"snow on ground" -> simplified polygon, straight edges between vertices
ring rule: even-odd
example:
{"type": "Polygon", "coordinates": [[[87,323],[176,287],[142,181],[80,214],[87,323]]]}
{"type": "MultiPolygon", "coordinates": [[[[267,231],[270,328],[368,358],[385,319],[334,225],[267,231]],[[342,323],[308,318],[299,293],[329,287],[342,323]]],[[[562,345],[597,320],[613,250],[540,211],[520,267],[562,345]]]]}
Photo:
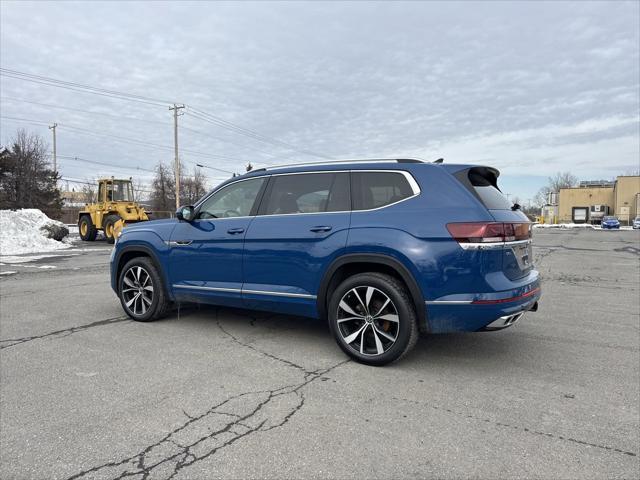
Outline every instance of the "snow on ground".
{"type": "MultiPolygon", "coordinates": [[[[559,229],[572,229],[579,228],[584,229],[603,230],[599,225],[585,224],[565,223],[563,224],[534,224],[532,228],[544,228],[548,229],[552,228],[559,229]]],[[[632,230],[632,226],[621,226],[620,229],[623,230],[632,230]]]]}
{"type": "Polygon", "coordinates": [[[51,219],[38,209],[22,209],[20,210],[0,210],[0,255],[15,255],[39,252],[45,252],[65,249],[71,247],[70,243],[61,242],[47,238],[46,234],[39,229],[49,223],[64,224],[51,219]]]}
{"type": "Polygon", "coordinates": [[[0,256],[0,265],[11,264],[23,264],[39,260],[55,257],[68,257],[80,255],[79,253],[66,254],[70,250],[66,250],[64,254],[60,254],[30,255],[12,256],[14,255],[0,256]]]}

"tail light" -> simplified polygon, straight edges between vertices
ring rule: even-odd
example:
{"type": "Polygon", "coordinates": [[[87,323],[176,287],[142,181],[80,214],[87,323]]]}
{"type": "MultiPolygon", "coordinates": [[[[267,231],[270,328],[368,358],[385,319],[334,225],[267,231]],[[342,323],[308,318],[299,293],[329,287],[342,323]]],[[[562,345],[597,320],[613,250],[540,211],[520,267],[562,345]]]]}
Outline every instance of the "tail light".
{"type": "Polygon", "coordinates": [[[526,240],[530,238],[532,232],[530,223],[507,223],[485,222],[475,222],[471,223],[451,223],[447,224],[447,228],[452,237],[459,243],[499,243],[511,241],[526,240]]]}

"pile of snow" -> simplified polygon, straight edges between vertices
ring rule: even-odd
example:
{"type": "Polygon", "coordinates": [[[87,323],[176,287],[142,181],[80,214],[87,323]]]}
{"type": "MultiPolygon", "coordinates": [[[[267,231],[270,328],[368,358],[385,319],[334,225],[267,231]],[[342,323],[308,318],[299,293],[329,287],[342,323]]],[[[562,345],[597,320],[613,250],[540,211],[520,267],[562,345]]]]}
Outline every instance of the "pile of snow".
{"type": "MultiPolygon", "coordinates": [[[[603,230],[601,226],[597,225],[587,224],[563,223],[565,224],[534,224],[533,228],[559,229],[571,229],[578,228],[582,229],[603,230]]],[[[619,230],[632,230],[632,226],[621,226],[619,230]]]]}
{"type": "Polygon", "coordinates": [[[60,232],[63,227],[66,231],[66,227],[63,223],[51,219],[38,209],[22,209],[20,210],[0,210],[0,255],[12,255],[39,252],[44,252],[68,248],[72,245],[48,238],[52,231],[60,232]]]}
{"type": "Polygon", "coordinates": [[[594,225],[586,223],[582,224],[568,223],[561,224],[535,224],[533,228],[581,228],[594,229],[595,227],[594,225]]]}

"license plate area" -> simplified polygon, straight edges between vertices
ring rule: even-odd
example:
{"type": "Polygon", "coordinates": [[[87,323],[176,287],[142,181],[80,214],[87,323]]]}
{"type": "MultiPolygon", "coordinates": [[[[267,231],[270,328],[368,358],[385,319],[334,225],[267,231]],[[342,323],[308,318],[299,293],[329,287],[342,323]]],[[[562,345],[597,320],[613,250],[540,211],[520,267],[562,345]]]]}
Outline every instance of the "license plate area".
{"type": "Polygon", "coordinates": [[[530,241],[526,243],[510,246],[514,257],[520,270],[525,272],[533,268],[533,263],[532,246],[530,241]]]}

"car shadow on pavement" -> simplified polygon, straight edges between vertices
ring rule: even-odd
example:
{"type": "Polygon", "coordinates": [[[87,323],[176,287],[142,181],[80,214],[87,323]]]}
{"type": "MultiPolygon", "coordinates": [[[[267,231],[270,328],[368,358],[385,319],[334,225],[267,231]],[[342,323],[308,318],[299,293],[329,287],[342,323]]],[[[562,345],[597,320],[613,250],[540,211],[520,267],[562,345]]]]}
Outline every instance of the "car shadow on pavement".
{"type": "MultiPolygon", "coordinates": [[[[204,328],[218,331],[221,324],[240,336],[268,335],[271,340],[276,340],[280,334],[284,343],[292,333],[296,336],[298,352],[307,342],[310,352],[317,350],[319,343],[328,348],[333,348],[342,355],[337,346],[325,321],[311,318],[236,308],[212,306],[205,304],[183,304],[163,321],[174,321],[187,322],[204,328]]],[[[508,329],[500,332],[467,332],[444,334],[421,335],[414,349],[398,362],[392,365],[430,366],[445,364],[450,368],[459,361],[461,365],[467,365],[471,360],[477,367],[503,368],[505,362],[511,362],[522,348],[521,344],[525,339],[516,334],[516,330],[508,329]]]]}

